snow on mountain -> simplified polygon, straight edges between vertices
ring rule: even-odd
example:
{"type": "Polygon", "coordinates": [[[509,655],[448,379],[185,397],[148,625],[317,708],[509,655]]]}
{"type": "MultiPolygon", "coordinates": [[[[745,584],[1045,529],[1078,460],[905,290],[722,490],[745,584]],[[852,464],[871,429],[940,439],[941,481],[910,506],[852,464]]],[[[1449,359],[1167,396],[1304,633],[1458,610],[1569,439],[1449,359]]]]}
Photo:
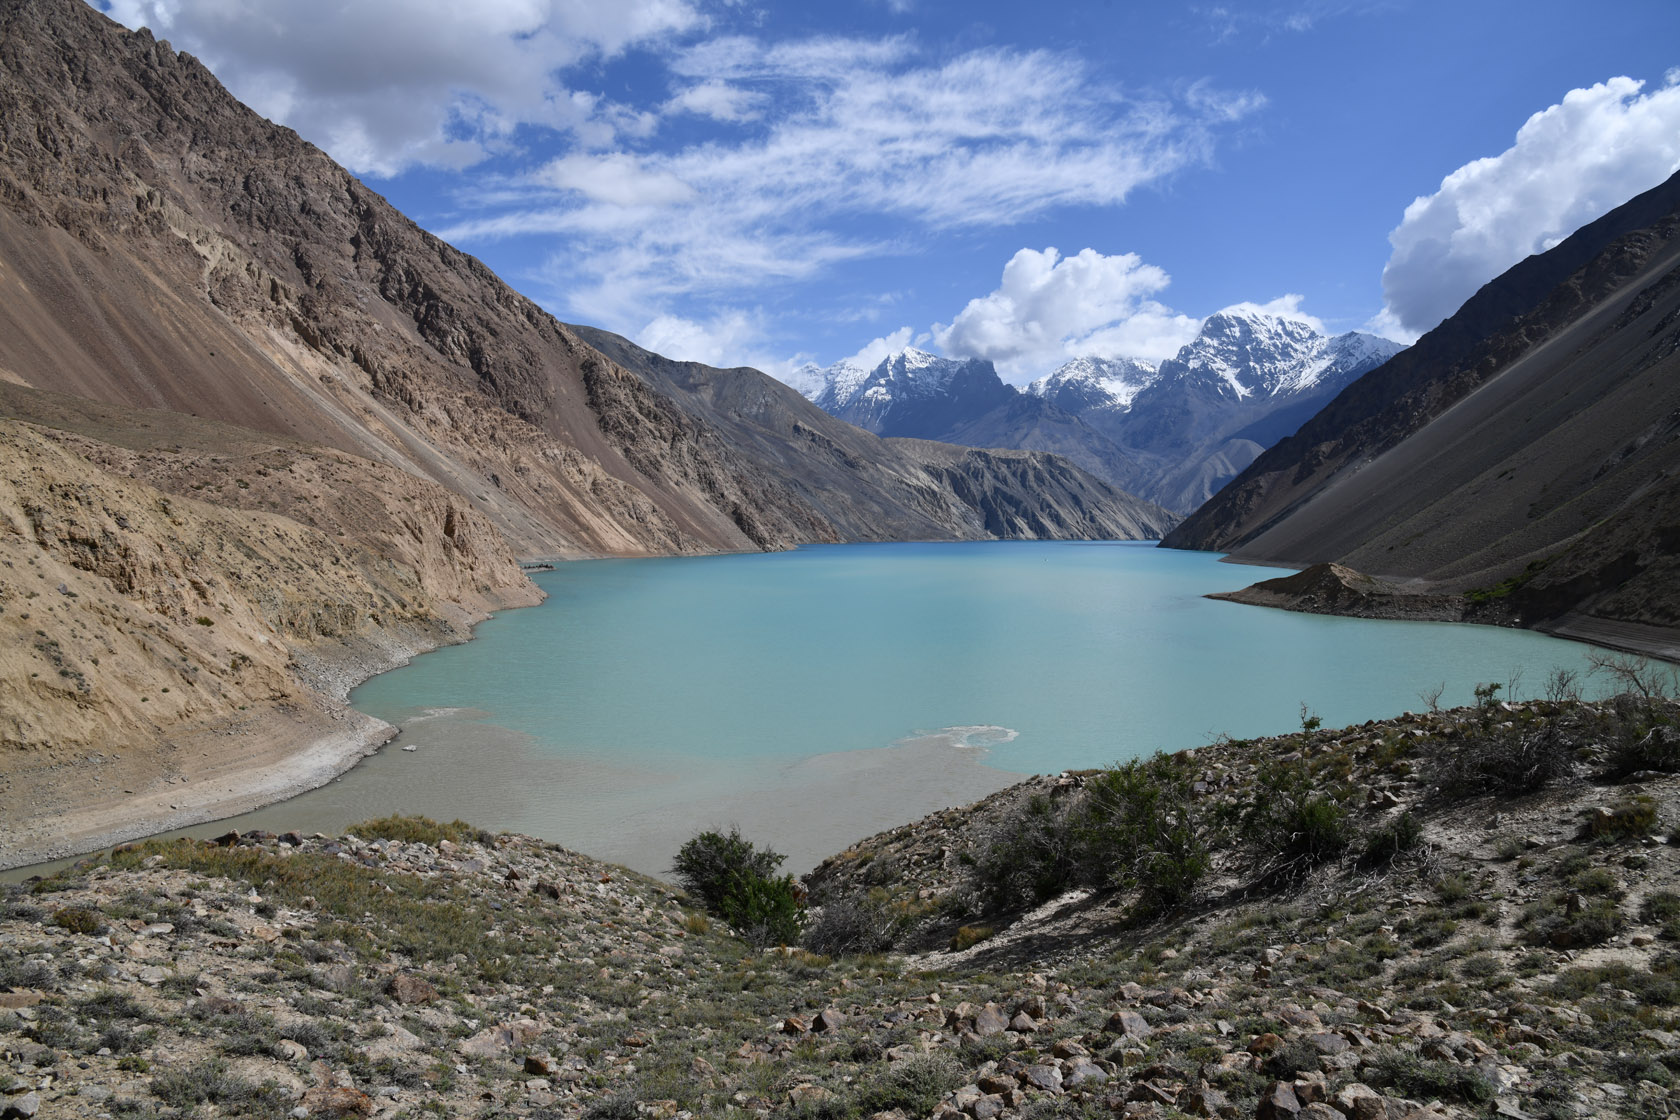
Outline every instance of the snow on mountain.
{"type": "Polygon", "coordinates": [[[1155,382],[1159,375],[1157,365],[1129,358],[1107,359],[1094,356],[1083,356],[1071,360],[1050,374],[1031,383],[1025,391],[1068,411],[1078,413],[1093,410],[1126,410],[1137,393],[1155,382]]]}
{"type": "Polygon", "coordinates": [[[978,361],[943,358],[913,347],[909,347],[887,357],[871,369],[846,359],[824,368],[809,363],[789,375],[786,382],[827,412],[837,415],[857,404],[879,410],[896,401],[923,400],[946,393],[955,378],[966,372],[977,372],[978,361]]]}
{"type": "Polygon", "coordinates": [[[1160,367],[1160,381],[1202,382],[1235,399],[1297,395],[1324,383],[1377,365],[1404,348],[1385,339],[1353,332],[1333,337],[1324,335],[1304,320],[1265,313],[1251,307],[1237,306],[1215,313],[1205,321],[1198,336],[1160,367]]]}

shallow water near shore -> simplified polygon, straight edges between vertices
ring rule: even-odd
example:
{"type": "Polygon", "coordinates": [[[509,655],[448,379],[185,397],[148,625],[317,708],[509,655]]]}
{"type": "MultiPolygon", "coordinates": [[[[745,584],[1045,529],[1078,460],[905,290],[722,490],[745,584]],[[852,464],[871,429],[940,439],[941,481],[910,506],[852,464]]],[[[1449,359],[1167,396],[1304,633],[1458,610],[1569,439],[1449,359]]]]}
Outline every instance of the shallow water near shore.
{"type": "Polygon", "coordinates": [[[230,827],[335,831],[367,817],[402,811],[534,834],[601,858],[659,875],[683,840],[702,828],[738,824],[747,835],[789,855],[787,869],[800,872],[859,838],[942,807],[970,802],[1027,774],[1097,766],[1155,751],[1299,729],[1303,702],[1330,727],[1422,708],[1418,693],[1446,681],[1442,704],[1469,703],[1475,683],[1517,678],[1516,695],[1538,695],[1554,666],[1586,670],[1587,647],[1528,632],[1465,625],[1369,621],[1290,613],[1202,599],[1274,573],[1142,543],[1003,543],[821,546],[780,554],[572,563],[536,576],[549,601],[484,622],[473,642],[428,654],[355,690],[352,704],[403,729],[398,740],[322,790],[191,833],[210,836],[230,827]]]}

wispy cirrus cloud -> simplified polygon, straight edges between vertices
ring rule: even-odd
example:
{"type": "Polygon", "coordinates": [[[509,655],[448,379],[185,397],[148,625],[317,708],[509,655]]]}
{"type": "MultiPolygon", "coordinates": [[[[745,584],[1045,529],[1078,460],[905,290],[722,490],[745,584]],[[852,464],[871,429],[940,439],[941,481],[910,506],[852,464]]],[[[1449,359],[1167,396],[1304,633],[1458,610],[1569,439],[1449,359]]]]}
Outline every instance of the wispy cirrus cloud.
{"type": "Polygon", "coordinates": [[[842,261],[908,251],[933,232],[1018,224],[1061,208],[1116,206],[1137,188],[1209,160],[1218,135],[1263,106],[1260,95],[1192,84],[1176,95],[1135,95],[1093,79],[1081,58],[1061,53],[988,49],[930,61],[909,38],[825,38],[777,43],[732,36],[704,42],[674,57],[670,68],[697,89],[732,90],[724,104],[765,107],[762,118],[735,112],[745,126],[723,138],[643,151],[576,151],[526,175],[521,184],[535,192],[522,207],[490,206],[441,232],[459,243],[543,233],[561,239],[568,300],[576,313],[622,321],[668,297],[739,292],[813,275],[842,261]]]}

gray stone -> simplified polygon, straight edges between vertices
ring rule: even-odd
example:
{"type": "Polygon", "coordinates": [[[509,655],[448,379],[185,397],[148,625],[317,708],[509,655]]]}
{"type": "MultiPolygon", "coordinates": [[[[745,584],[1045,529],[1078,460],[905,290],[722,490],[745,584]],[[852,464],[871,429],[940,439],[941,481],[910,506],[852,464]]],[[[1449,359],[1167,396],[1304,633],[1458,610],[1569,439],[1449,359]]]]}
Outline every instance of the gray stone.
{"type": "Polygon", "coordinates": [[[999,1034],[1008,1028],[1008,1022],[999,1008],[994,1003],[987,1003],[975,1016],[974,1033],[982,1038],[999,1034]]]}
{"type": "Polygon", "coordinates": [[[1109,1019],[1106,1025],[1107,1030],[1125,1037],[1141,1041],[1149,1038],[1154,1032],[1145,1019],[1135,1011],[1121,1010],[1114,1013],[1109,1019]]]}
{"type": "Polygon", "coordinates": [[[1095,1064],[1083,1058],[1075,1058],[1069,1062],[1069,1066],[1064,1073],[1063,1086],[1070,1089],[1090,1085],[1104,1084],[1108,1079],[1108,1074],[1095,1064]]]}
{"type": "Polygon", "coordinates": [[[5,1101],[4,1111],[0,1115],[8,1119],[29,1120],[35,1116],[40,1109],[41,1099],[38,1092],[30,1092],[21,1096],[9,1098],[5,1101]]]}
{"type": "Polygon", "coordinates": [[[1050,1065],[1037,1064],[1027,1066],[1017,1075],[1023,1086],[1060,1094],[1063,1090],[1063,1078],[1060,1069],[1050,1065]]]}
{"type": "Polygon", "coordinates": [[[1294,1120],[1301,1114],[1302,1106],[1291,1085],[1281,1082],[1272,1082],[1261,1095],[1255,1114],[1256,1120],[1294,1120]]]}

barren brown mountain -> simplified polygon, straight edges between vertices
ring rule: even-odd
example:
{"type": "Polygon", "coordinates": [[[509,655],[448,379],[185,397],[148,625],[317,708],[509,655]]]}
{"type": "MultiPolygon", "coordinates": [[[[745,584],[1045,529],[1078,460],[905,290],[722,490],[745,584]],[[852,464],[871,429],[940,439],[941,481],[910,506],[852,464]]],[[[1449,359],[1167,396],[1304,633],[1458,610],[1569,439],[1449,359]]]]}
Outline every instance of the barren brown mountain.
{"type": "Polygon", "coordinates": [[[1401,590],[1460,593],[1457,614],[1527,624],[1558,633],[1680,656],[1680,322],[1680,176],[1676,176],[1489,283],[1456,314],[1409,349],[1352,385],[1292,437],[1275,446],[1165,539],[1168,546],[1231,551],[1239,559],[1304,566],[1330,561],[1395,582],[1401,590]]]}

